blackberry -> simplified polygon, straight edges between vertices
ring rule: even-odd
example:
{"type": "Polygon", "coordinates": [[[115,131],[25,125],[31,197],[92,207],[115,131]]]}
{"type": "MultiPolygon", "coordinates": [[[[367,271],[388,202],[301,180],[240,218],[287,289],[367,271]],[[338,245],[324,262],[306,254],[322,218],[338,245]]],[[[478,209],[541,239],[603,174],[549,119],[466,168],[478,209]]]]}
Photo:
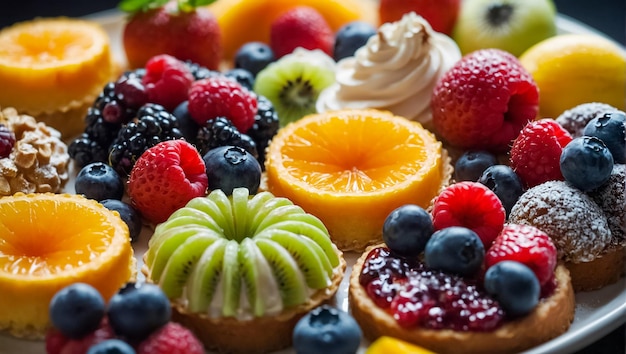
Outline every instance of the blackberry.
{"type": "Polygon", "coordinates": [[[208,120],[198,131],[196,142],[196,146],[201,155],[203,156],[210,150],[219,147],[229,145],[240,147],[247,151],[253,156],[258,159],[257,146],[250,136],[240,133],[228,118],[222,117],[216,117],[218,118],[208,120]]]}
{"type": "Polygon", "coordinates": [[[90,137],[88,134],[84,133],[72,141],[68,147],[68,153],[71,158],[74,159],[77,164],[81,168],[93,162],[107,162],[108,149],[105,146],[104,148],[90,137]]]}
{"type": "Polygon", "coordinates": [[[138,110],[137,117],[122,128],[115,139],[110,146],[108,155],[109,163],[120,175],[125,176],[129,175],[137,159],[149,148],[163,141],[170,140],[181,139],[183,136],[178,126],[176,117],[159,105],[151,103],[147,103],[138,110]]]}
{"type": "Polygon", "coordinates": [[[195,81],[211,77],[222,76],[222,74],[218,71],[211,70],[205,67],[193,62],[188,60],[184,62],[188,67],[195,81]]]}
{"type": "Polygon", "coordinates": [[[257,112],[255,115],[255,121],[253,126],[245,133],[250,136],[255,143],[257,148],[259,164],[264,168],[266,149],[274,135],[276,134],[279,128],[279,121],[278,116],[271,101],[262,95],[257,95],[257,112]]]}

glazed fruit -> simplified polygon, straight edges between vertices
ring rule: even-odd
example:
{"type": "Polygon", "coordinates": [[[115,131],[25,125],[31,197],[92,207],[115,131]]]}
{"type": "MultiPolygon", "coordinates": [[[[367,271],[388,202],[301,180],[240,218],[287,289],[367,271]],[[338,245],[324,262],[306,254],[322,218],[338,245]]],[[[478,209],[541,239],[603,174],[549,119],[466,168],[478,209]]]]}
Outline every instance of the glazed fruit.
{"type": "Polygon", "coordinates": [[[270,45],[277,59],[291,53],[295,48],[300,47],[311,50],[317,49],[321,50],[331,57],[334,44],[334,33],[325,19],[315,8],[307,6],[296,6],[283,13],[271,23],[270,32],[270,45]]]}
{"type": "Polygon", "coordinates": [[[615,163],[623,164],[626,163],[626,114],[620,111],[616,111],[596,116],[586,125],[583,131],[583,135],[588,136],[594,136],[602,140],[609,150],[615,163]]]}
{"type": "Polygon", "coordinates": [[[275,61],[276,57],[272,49],[269,44],[257,41],[246,43],[239,48],[235,54],[234,61],[234,68],[242,68],[248,70],[254,77],[269,64],[275,61]]]}
{"type": "Polygon", "coordinates": [[[426,19],[435,31],[441,32],[447,35],[451,35],[461,8],[461,0],[447,0],[443,1],[433,0],[380,0],[378,11],[381,23],[392,22],[400,20],[405,13],[414,12],[426,19]]]}
{"type": "Polygon", "coordinates": [[[435,353],[423,348],[393,337],[387,336],[381,336],[373,342],[371,344],[366,351],[365,354],[385,354],[389,353],[402,354],[433,354],[435,353]]]}
{"type": "Polygon", "coordinates": [[[487,269],[484,282],[485,289],[496,299],[509,316],[514,317],[524,316],[533,310],[538,305],[540,294],[540,286],[536,276],[531,269],[521,263],[513,261],[501,261],[487,269]]]}
{"type": "Polygon", "coordinates": [[[122,219],[128,227],[131,240],[131,242],[137,241],[143,226],[142,219],[140,213],[132,206],[126,202],[120,200],[114,199],[106,199],[99,202],[108,209],[111,210],[117,211],[122,219]]]}
{"type": "Polygon", "coordinates": [[[364,249],[366,245],[381,241],[383,222],[394,209],[406,204],[414,204],[426,209],[431,201],[448,181],[451,173],[447,155],[433,134],[423,128],[420,124],[384,111],[372,110],[341,110],[326,113],[310,115],[279,130],[269,146],[266,164],[268,190],[280,196],[286,197],[323,221],[334,240],[341,249],[364,249]],[[397,141],[406,141],[401,146],[397,141]]]}
{"type": "Polygon", "coordinates": [[[169,322],[153,333],[138,346],[137,350],[137,354],[171,354],[175,353],[188,354],[204,354],[205,350],[201,343],[189,329],[175,322],[169,322]]]}
{"type": "Polygon", "coordinates": [[[260,165],[256,158],[242,148],[228,145],[215,148],[209,151],[202,157],[208,178],[208,186],[209,190],[221,189],[224,193],[228,195],[232,194],[233,190],[240,187],[247,188],[251,194],[256,194],[259,188],[262,170],[260,165]]]}
{"type": "Polygon", "coordinates": [[[183,140],[173,140],[162,142],[147,150],[139,159],[133,168],[129,177],[127,192],[133,206],[139,210],[142,216],[150,222],[157,223],[165,221],[173,212],[182,207],[192,198],[205,195],[208,184],[204,161],[194,146],[183,140]]]}
{"type": "Polygon", "coordinates": [[[595,189],[607,182],[613,169],[614,163],[613,156],[602,140],[596,137],[588,136],[583,136],[574,139],[565,146],[560,157],[560,169],[566,181],[583,191],[595,189]]]}
{"type": "Polygon", "coordinates": [[[348,23],[337,30],[335,34],[334,43],[332,54],[335,61],[337,61],[350,56],[354,56],[356,50],[365,45],[370,37],[377,33],[377,28],[370,23],[363,21],[354,21],[348,23]]]}
{"type": "Polygon", "coordinates": [[[399,255],[411,257],[417,256],[423,252],[427,243],[434,231],[431,216],[426,210],[416,205],[409,204],[400,207],[391,212],[383,224],[382,238],[391,251],[399,255]]]}
{"type": "Polygon", "coordinates": [[[427,242],[424,252],[424,259],[425,263],[428,268],[462,276],[473,276],[481,267],[484,259],[485,249],[481,240],[476,232],[464,227],[452,226],[436,231],[427,242]]]}
{"type": "Polygon", "coordinates": [[[512,208],[524,191],[524,187],[520,178],[510,166],[498,164],[489,167],[482,173],[478,180],[478,182],[484,185],[494,192],[501,202],[505,210],[507,219],[512,208]]]}
{"type": "Polygon", "coordinates": [[[298,354],[313,354],[322,352],[332,354],[356,353],[361,343],[362,333],[356,321],[348,313],[326,304],[314,309],[299,320],[294,329],[293,336],[293,346],[298,354]]]}
{"type": "MultiPolygon", "coordinates": [[[[145,86],[145,92],[148,102],[160,105],[170,112],[188,98],[188,92],[194,79],[187,65],[182,61],[173,56],[164,54],[160,54],[152,57],[145,63],[145,73],[142,78],[142,85],[145,86]]],[[[116,88],[121,86],[118,84],[116,88]]]]}
{"type": "Polygon", "coordinates": [[[125,188],[124,183],[118,173],[109,165],[102,162],[94,162],[82,168],[77,175],[75,179],[75,193],[81,194],[90,199],[101,201],[105,199],[114,199],[121,200],[124,194],[125,188]]]}
{"type": "Polygon", "coordinates": [[[87,354],[110,354],[112,353],[117,354],[135,354],[134,348],[127,343],[121,340],[117,339],[109,339],[98,343],[91,346],[87,352],[87,354]]]}
{"type": "Polygon", "coordinates": [[[455,64],[439,81],[432,94],[433,123],[435,131],[451,145],[465,149],[483,149],[493,152],[507,151],[511,143],[526,124],[538,115],[539,91],[533,79],[516,57],[505,51],[494,49],[483,49],[468,54],[455,64]]]}
{"type": "Polygon", "coordinates": [[[105,314],[105,302],[98,290],[86,283],[75,283],[62,289],[53,296],[50,302],[50,306],[49,311],[52,324],[67,337],[73,339],[79,339],[96,330],[99,326],[105,314]]]}
{"type": "Polygon", "coordinates": [[[465,181],[477,181],[487,168],[497,164],[497,158],[493,153],[482,150],[469,150],[464,152],[457,160],[454,167],[454,178],[456,182],[465,181]]]}

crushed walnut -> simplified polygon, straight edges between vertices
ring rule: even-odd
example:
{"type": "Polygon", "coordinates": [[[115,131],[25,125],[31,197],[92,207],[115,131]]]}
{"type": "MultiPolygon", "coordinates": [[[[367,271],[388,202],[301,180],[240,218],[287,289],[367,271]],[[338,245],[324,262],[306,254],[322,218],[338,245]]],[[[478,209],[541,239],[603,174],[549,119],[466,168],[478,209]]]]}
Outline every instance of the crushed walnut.
{"type": "Polygon", "coordinates": [[[0,111],[0,122],[14,132],[16,138],[16,142],[9,156],[0,160],[0,196],[12,195],[17,192],[29,193],[60,192],[69,178],[68,166],[69,162],[69,155],[67,151],[67,146],[61,139],[61,135],[56,129],[49,127],[44,122],[37,122],[34,117],[18,113],[14,108],[5,108],[0,111]]]}

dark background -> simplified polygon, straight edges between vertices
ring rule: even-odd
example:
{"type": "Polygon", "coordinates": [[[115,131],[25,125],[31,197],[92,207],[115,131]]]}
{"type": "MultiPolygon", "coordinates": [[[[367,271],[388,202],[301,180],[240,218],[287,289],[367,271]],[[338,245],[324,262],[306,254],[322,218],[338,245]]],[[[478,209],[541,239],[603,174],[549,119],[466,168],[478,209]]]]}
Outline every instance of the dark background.
{"type": "MultiPolygon", "coordinates": [[[[626,44],[626,0],[554,0],[559,12],[587,24],[608,35],[621,44],[626,44]]],[[[83,16],[95,12],[110,9],[117,6],[118,0],[20,0],[14,2],[11,7],[5,6],[0,10],[0,28],[18,21],[30,19],[37,16],[83,16]]],[[[601,340],[578,352],[575,354],[626,354],[626,325],[622,325],[601,340]]]]}

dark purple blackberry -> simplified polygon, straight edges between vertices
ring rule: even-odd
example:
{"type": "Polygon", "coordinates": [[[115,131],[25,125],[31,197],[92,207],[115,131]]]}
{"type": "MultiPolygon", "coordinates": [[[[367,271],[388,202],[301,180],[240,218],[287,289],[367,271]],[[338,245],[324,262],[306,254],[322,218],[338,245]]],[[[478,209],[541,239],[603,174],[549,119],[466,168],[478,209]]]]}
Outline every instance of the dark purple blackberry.
{"type": "Polygon", "coordinates": [[[87,134],[83,132],[79,137],[72,141],[68,147],[68,153],[72,159],[74,159],[77,164],[81,168],[93,162],[108,162],[108,148],[104,147],[104,148],[95,141],[87,134]]]}
{"type": "Polygon", "coordinates": [[[207,68],[196,63],[190,61],[186,61],[185,63],[188,67],[189,68],[192,75],[196,81],[199,80],[211,77],[222,76],[222,74],[218,71],[211,70],[207,68]]]}
{"type": "Polygon", "coordinates": [[[201,155],[203,156],[210,150],[218,147],[230,145],[240,147],[247,151],[253,156],[258,159],[257,146],[250,136],[240,133],[230,120],[224,117],[216,117],[218,118],[208,120],[205,125],[198,130],[196,142],[196,146],[201,155]]]}
{"type": "Polygon", "coordinates": [[[0,158],[4,158],[9,156],[16,142],[16,138],[14,132],[9,129],[6,125],[0,123],[0,158]]]}
{"type": "Polygon", "coordinates": [[[265,97],[261,95],[257,95],[257,112],[255,115],[255,121],[252,127],[246,132],[254,141],[257,147],[258,157],[259,162],[264,170],[264,164],[267,146],[279,129],[279,120],[272,103],[265,97]]]}
{"type": "Polygon", "coordinates": [[[109,163],[120,175],[125,176],[129,175],[137,159],[149,148],[163,141],[178,139],[184,137],[178,127],[176,117],[167,111],[162,106],[148,102],[137,111],[137,117],[122,128],[115,139],[110,146],[108,158],[109,163]]]}

